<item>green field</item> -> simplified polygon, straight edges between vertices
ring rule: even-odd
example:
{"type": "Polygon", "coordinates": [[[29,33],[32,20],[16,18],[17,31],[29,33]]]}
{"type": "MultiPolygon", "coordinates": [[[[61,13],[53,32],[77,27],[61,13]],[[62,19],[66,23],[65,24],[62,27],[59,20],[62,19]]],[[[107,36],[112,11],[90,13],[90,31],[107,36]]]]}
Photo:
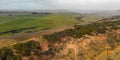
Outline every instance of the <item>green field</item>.
{"type": "Polygon", "coordinates": [[[23,15],[9,16],[0,16],[0,35],[9,35],[19,33],[25,33],[38,31],[52,28],[64,26],[76,24],[78,24],[80,21],[75,20],[73,15],[68,16],[70,15],[60,14],[55,14],[43,15],[45,14],[41,15],[40,14],[38,15],[23,15]]]}

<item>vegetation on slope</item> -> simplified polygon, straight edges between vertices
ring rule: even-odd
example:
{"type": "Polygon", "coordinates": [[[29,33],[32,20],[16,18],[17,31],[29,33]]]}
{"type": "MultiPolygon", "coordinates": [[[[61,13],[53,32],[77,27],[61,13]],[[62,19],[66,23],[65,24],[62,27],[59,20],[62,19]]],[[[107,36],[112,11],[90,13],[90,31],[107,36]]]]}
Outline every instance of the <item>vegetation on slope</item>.
{"type": "Polygon", "coordinates": [[[119,25],[120,27],[119,21],[120,23],[120,20],[116,21],[104,22],[101,23],[97,22],[91,23],[93,24],[81,25],[76,25],[74,29],[71,29],[65,30],[61,32],[57,32],[53,34],[49,35],[44,35],[44,39],[45,38],[50,42],[55,42],[60,40],[60,38],[67,36],[76,37],[74,38],[79,38],[85,35],[94,35],[99,33],[102,34],[107,33],[105,32],[110,31],[115,29],[119,29],[120,28],[119,25]]]}
{"type": "Polygon", "coordinates": [[[22,58],[22,56],[31,56],[32,54],[37,55],[39,51],[40,49],[41,51],[40,43],[39,43],[35,41],[28,41],[30,42],[20,43],[19,43],[13,46],[8,48],[9,47],[7,47],[0,49],[0,60],[21,60],[22,58]]]}
{"type": "Polygon", "coordinates": [[[59,49],[51,47],[51,49],[50,47],[48,51],[42,51],[40,44],[38,41],[27,41],[29,42],[19,43],[14,45],[10,47],[5,47],[0,49],[0,60],[23,60],[21,59],[25,60],[22,58],[25,57],[29,59],[29,60],[33,59],[32,60],[36,58],[34,58],[35,56],[39,59],[42,59],[42,56],[45,56],[43,55],[53,57],[55,55],[55,51],[57,51],[58,50],[59,52],[59,49]]]}

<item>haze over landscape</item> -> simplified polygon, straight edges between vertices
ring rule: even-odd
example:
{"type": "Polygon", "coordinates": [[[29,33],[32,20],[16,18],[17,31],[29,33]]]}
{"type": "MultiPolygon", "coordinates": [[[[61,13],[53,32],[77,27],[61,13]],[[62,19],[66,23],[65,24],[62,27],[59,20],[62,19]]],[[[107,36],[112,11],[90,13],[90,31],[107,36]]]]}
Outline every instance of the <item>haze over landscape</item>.
{"type": "Polygon", "coordinates": [[[120,7],[120,0],[1,0],[0,3],[0,10],[118,10],[120,9],[119,5],[120,7]]]}

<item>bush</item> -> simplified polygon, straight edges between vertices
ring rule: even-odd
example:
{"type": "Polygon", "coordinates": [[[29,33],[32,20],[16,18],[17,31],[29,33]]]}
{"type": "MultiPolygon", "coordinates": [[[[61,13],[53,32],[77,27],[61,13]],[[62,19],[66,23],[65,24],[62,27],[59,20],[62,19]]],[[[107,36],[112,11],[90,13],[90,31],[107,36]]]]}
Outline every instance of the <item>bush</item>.
{"type": "Polygon", "coordinates": [[[96,34],[101,33],[99,34],[103,34],[107,32],[105,31],[110,31],[114,29],[115,31],[115,29],[119,29],[120,28],[116,25],[120,25],[118,22],[120,22],[120,20],[116,21],[104,22],[101,23],[95,22],[94,22],[90,24],[84,25],[76,25],[75,24],[74,29],[68,29],[61,32],[57,32],[50,35],[46,35],[42,36],[45,38],[50,42],[55,42],[60,41],[61,36],[62,37],[69,36],[77,38],[79,38],[85,35],[93,35],[93,33],[96,34]],[[107,28],[107,27],[111,27],[112,28],[107,28]]]}

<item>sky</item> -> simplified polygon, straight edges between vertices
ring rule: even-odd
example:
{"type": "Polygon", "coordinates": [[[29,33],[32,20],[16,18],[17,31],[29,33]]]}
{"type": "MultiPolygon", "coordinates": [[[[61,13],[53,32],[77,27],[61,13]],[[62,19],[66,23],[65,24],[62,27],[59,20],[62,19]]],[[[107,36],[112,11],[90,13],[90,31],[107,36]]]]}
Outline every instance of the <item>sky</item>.
{"type": "Polygon", "coordinates": [[[120,0],[0,0],[0,10],[115,10],[120,9],[120,0]]]}

